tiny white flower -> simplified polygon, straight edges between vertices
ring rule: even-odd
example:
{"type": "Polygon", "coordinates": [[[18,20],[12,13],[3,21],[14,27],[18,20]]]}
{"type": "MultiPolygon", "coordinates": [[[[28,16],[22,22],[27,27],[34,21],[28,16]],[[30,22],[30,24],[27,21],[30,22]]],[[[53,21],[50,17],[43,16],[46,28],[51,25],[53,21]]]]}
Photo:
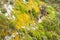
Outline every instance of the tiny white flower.
{"type": "Polygon", "coordinates": [[[38,27],[35,28],[38,29],[38,27]]]}
{"type": "Polygon", "coordinates": [[[22,28],[25,28],[25,26],[22,26],[22,28]]]}
{"type": "Polygon", "coordinates": [[[36,28],[33,28],[34,31],[36,28]]]}
{"type": "Polygon", "coordinates": [[[10,10],[12,10],[12,5],[9,5],[8,8],[10,10]]]}
{"type": "Polygon", "coordinates": [[[20,33],[17,32],[16,34],[18,35],[20,33]]]}
{"type": "Polygon", "coordinates": [[[5,36],[5,40],[10,40],[12,38],[9,36],[5,36]]]}
{"type": "Polygon", "coordinates": [[[25,0],[23,0],[24,2],[25,3],[29,3],[25,0]]]}
{"type": "Polygon", "coordinates": [[[4,4],[3,7],[7,9],[7,4],[4,4]]]}
{"type": "Polygon", "coordinates": [[[8,5],[6,9],[8,14],[9,13],[10,13],[12,9],[12,5],[8,5]]]}
{"type": "Polygon", "coordinates": [[[12,18],[15,20],[15,16],[13,14],[12,18]]]}
{"type": "Polygon", "coordinates": [[[42,19],[40,19],[39,18],[38,23],[41,23],[42,21],[42,19]]]}
{"type": "Polygon", "coordinates": [[[0,13],[1,14],[2,14],[1,10],[0,13]]]}
{"type": "Polygon", "coordinates": [[[26,0],[22,0],[25,2],[26,2],[26,0]]]}
{"type": "Polygon", "coordinates": [[[30,29],[34,30],[37,28],[33,27],[30,29]]]}
{"type": "Polygon", "coordinates": [[[5,13],[5,16],[8,16],[8,13],[5,13]]]}
{"type": "Polygon", "coordinates": [[[11,37],[15,37],[14,33],[13,35],[12,33],[11,37]]]}

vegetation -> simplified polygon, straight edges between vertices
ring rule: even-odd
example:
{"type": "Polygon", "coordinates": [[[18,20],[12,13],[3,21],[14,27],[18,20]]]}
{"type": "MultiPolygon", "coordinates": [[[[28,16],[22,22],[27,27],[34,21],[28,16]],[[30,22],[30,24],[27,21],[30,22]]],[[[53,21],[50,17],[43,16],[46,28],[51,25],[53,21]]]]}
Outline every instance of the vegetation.
{"type": "MultiPolygon", "coordinates": [[[[1,5],[0,10],[0,40],[60,40],[60,12],[56,11],[55,6],[50,5],[44,1],[38,0],[15,0],[13,3],[13,8],[10,13],[10,15],[8,15],[8,17],[5,15],[7,11],[6,10],[4,7],[2,7],[3,4],[6,4],[4,3],[1,5]],[[38,21],[39,19],[42,14],[41,9],[44,9],[43,13],[44,13],[46,14],[43,14],[42,19],[41,21],[43,22],[39,23],[38,21]]],[[[1,0],[0,3],[0,5],[2,1],[3,1],[5,0],[1,0]]],[[[9,2],[11,2],[10,0],[9,2]]]]}

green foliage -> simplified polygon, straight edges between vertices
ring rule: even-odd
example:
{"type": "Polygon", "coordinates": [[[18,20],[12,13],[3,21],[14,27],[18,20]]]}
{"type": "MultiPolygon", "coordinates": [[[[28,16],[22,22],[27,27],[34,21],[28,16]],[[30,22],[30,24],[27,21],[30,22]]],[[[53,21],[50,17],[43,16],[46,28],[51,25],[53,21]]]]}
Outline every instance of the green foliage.
{"type": "MultiPolygon", "coordinates": [[[[38,14],[37,13],[39,13],[40,16],[40,12],[36,12],[36,9],[34,9],[36,7],[34,6],[34,8],[31,8],[32,10],[31,10],[32,16],[29,14],[28,10],[30,10],[27,8],[27,4],[24,4],[22,0],[16,0],[17,2],[16,4],[13,11],[15,12],[15,14],[14,13],[12,15],[15,15],[16,16],[16,19],[15,20],[8,20],[7,17],[3,14],[5,12],[5,9],[3,10],[3,9],[1,9],[2,10],[2,14],[0,15],[0,40],[5,40],[5,38],[6,36],[11,36],[12,37],[11,39],[13,40],[20,40],[21,39],[21,40],[60,40],[60,15],[59,12],[57,12],[55,10],[54,7],[48,5],[46,6],[47,7],[47,10],[46,10],[49,13],[46,15],[44,20],[43,19],[41,23],[36,22],[36,20],[38,20],[38,14]],[[28,23],[32,21],[29,17],[33,18],[34,23],[28,23]],[[18,4],[18,2],[20,3],[18,4]],[[25,25],[25,23],[27,24],[25,25]],[[11,35],[13,35],[13,37],[11,35]],[[14,38],[17,37],[17,38],[14,38]],[[21,1],[21,2],[20,2],[21,1]],[[29,14],[29,15],[28,14],[29,14]],[[30,15],[30,16],[29,16],[30,15]],[[14,35],[13,34],[14,34],[14,35]]],[[[39,0],[33,0],[35,2],[37,3],[37,5],[40,4],[39,2],[44,3],[39,0]]],[[[31,0],[31,3],[30,3],[31,5],[35,3],[32,3],[32,0],[31,0]],[[32,4],[31,4],[32,3],[32,4]]],[[[30,5],[29,7],[31,7],[30,5]]],[[[28,1],[28,0],[25,0],[28,1]]],[[[39,7],[37,6],[39,8],[39,7]]],[[[47,0],[48,1],[48,0],[47,0]]],[[[41,5],[42,6],[42,5],[41,5]]],[[[38,10],[38,9],[37,9],[38,10]]],[[[40,10],[39,11],[40,11],[40,10]]]]}
{"type": "Polygon", "coordinates": [[[50,14],[46,16],[48,17],[48,18],[52,20],[53,19],[55,18],[55,11],[54,7],[50,6],[46,6],[48,7],[47,12],[50,14]]]}

